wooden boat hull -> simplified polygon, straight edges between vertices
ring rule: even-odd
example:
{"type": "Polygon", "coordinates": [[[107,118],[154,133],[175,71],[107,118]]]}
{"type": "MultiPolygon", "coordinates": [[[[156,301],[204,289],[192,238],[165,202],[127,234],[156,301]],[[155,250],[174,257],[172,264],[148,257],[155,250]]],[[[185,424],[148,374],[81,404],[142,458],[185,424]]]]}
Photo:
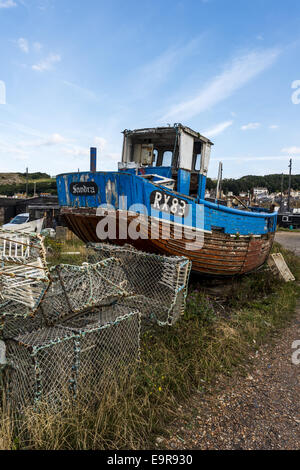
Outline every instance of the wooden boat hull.
{"type": "Polygon", "coordinates": [[[130,244],[143,251],[160,253],[174,256],[187,256],[192,262],[192,270],[202,274],[218,276],[231,276],[251,272],[264,264],[268,257],[274,240],[275,232],[270,232],[265,234],[244,236],[232,235],[213,230],[209,232],[203,232],[201,239],[191,243],[191,238],[195,232],[190,228],[190,232],[185,228],[184,236],[178,236],[178,232],[181,228],[171,222],[166,234],[166,225],[157,220],[146,223],[139,223],[140,238],[134,239],[127,237],[122,238],[118,235],[123,227],[123,233],[128,233],[128,228],[132,221],[136,218],[136,214],[126,213],[126,218],[119,210],[109,215],[116,227],[116,235],[108,238],[99,238],[97,231],[98,223],[105,217],[96,215],[96,208],[82,208],[62,207],[62,213],[69,228],[84,242],[108,242],[119,245],[130,244]],[[188,243],[190,248],[186,249],[188,243]]]}

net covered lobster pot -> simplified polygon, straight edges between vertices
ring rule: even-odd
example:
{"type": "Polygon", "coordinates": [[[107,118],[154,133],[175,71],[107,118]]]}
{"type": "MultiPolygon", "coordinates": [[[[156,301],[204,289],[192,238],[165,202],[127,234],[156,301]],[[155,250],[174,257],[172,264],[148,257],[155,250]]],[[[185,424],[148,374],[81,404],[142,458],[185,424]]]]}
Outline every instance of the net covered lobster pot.
{"type": "Polygon", "coordinates": [[[14,301],[8,301],[6,304],[2,305],[2,311],[0,311],[0,340],[4,340],[11,339],[21,334],[28,332],[28,333],[41,328],[48,326],[45,319],[40,308],[39,307],[38,311],[33,313],[31,309],[24,305],[14,301]]]}
{"type": "Polygon", "coordinates": [[[70,319],[63,325],[57,325],[21,335],[6,341],[6,356],[9,366],[6,376],[6,390],[8,398],[14,408],[42,401],[52,404],[61,403],[66,394],[72,397],[89,400],[102,395],[106,388],[121,377],[134,366],[139,358],[140,320],[140,313],[124,307],[116,306],[110,307],[108,312],[96,311],[70,319]]]}
{"type": "Polygon", "coordinates": [[[95,307],[111,303],[117,299],[131,294],[126,289],[127,279],[118,259],[114,258],[106,259],[94,264],[88,264],[86,263],[81,266],[69,265],[59,265],[52,268],[50,272],[52,282],[44,297],[41,307],[42,312],[49,325],[53,325],[69,317],[95,307]]]}
{"type": "Polygon", "coordinates": [[[0,230],[0,312],[8,301],[13,301],[26,306],[30,308],[32,312],[36,310],[40,304],[46,292],[50,282],[50,277],[46,262],[45,251],[42,237],[37,234],[30,234],[19,232],[13,232],[1,229],[0,230]]]}
{"type": "Polygon", "coordinates": [[[127,245],[123,247],[102,243],[97,244],[91,243],[87,245],[88,251],[88,262],[93,263],[113,257],[119,259],[120,265],[123,271],[126,281],[125,285],[127,294],[126,299],[121,301],[134,308],[138,308],[142,313],[143,317],[153,320],[162,326],[167,325],[173,325],[184,312],[187,293],[188,283],[191,267],[191,263],[187,258],[163,256],[155,254],[150,254],[136,250],[132,247],[127,245]]]}

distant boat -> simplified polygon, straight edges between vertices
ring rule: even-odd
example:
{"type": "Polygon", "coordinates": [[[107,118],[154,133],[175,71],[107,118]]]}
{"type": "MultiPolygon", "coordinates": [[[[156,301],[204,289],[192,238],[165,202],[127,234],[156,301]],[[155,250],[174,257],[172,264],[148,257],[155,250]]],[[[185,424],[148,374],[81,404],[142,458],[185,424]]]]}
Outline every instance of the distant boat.
{"type": "Polygon", "coordinates": [[[300,210],[296,209],[289,211],[283,211],[278,213],[278,225],[281,227],[286,228],[299,229],[300,227],[300,210]]]}
{"type": "Polygon", "coordinates": [[[300,208],[291,208],[291,189],[292,167],[292,159],[290,159],[289,166],[289,179],[288,190],[287,203],[283,199],[283,181],[284,175],[282,174],[281,204],[278,213],[278,225],[283,228],[300,229],[300,208]]]}
{"type": "Polygon", "coordinates": [[[62,213],[69,228],[84,242],[96,242],[105,241],[119,245],[130,244],[143,251],[188,257],[192,262],[192,269],[199,273],[226,276],[247,273],[263,265],[270,253],[276,229],[277,214],[262,209],[247,207],[236,209],[228,207],[219,201],[211,202],[205,200],[206,178],[213,142],[180,123],[173,126],[123,131],[124,137],[122,160],[117,171],[96,172],[95,149],[91,153],[91,171],[63,174],[57,176],[58,195],[62,213]],[[107,233],[102,230],[105,224],[108,228],[107,233]],[[131,234],[134,223],[136,230],[131,234]]]}

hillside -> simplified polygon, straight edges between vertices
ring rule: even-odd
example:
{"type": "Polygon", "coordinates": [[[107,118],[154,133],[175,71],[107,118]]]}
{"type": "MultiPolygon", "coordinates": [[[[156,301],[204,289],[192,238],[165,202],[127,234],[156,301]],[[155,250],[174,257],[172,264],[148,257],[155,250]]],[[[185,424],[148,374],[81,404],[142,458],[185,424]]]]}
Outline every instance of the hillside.
{"type": "MultiPolygon", "coordinates": [[[[269,175],[261,176],[249,175],[242,177],[238,179],[224,179],[222,183],[222,187],[224,192],[232,191],[236,195],[241,192],[245,192],[250,191],[255,187],[263,187],[268,189],[270,193],[277,192],[281,192],[281,188],[282,174],[271,174],[269,175]]],[[[296,190],[300,190],[300,175],[292,175],[291,185],[292,189],[296,190]]],[[[207,189],[214,189],[216,186],[216,181],[209,178],[207,180],[207,189]]],[[[283,184],[283,189],[285,192],[288,188],[288,175],[284,175],[283,184]]]]}
{"type": "Polygon", "coordinates": [[[17,173],[0,173],[0,185],[13,184],[19,184],[23,182],[25,180],[21,174],[17,173]]]}
{"type": "MultiPolygon", "coordinates": [[[[26,193],[26,173],[0,173],[0,195],[8,196],[12,196],[16,193],[26,193]]],[[[36,183],[36,189],[38,193],[46,192],[52,194],[57,194],[56,185],[56,180],[52,178],[48,174],[44,173],[37,172],[35,173],[28,173],[28,192],[31,197],[34,192],[34,183],[36,183]]]]}
{"type": "MultiPolygon", "coordinates": [[[[282,174],[271,174],[269,175],[261,176],[249,175],[236,179],[231,178],[222,180],[222,190],[226,193],[230,191],[237,195],[241,192],[251,191],[255,187],[264,187],[268,189],[270,193],[281,191],[281,186],[282,174]]],[[[24,193],[26,190],[26,173],[0,173],[0,195],[12,196],[16,193],[24,193]]],[[[45,192],[53,194],[57,194],[56,182],[55,178],[51,178],[49,174],[37,172],[38,173],[29,173],[28,178],[29,183],[28,188],[29,195],[33,195],[34,187],[34,183],[36,183],[38,193],[45,192]]],[[[300,190],[300,175],[293,175],[291,187],[295,190],[300,190]]],[[[207,188],[208,190],[216,188],[216,181],[209,178],[207,180],[207,188]]],[[[288,175],[284,175],[283,186],[284,191],[288,190],[288,175]]]]}

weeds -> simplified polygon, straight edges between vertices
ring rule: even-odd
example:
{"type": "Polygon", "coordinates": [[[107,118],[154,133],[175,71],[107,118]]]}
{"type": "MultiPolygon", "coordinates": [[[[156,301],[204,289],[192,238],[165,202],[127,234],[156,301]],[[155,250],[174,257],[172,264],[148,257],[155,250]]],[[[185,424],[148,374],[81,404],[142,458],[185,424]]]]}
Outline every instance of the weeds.
{"type": "Polygon", "coordinates": [[[300,232],[300,229],[294,229],[296,228],[291,229],[289,228],[279,227],[278,226],[277,231],[282,232],[300,232]]]}
{"type": "Polygon", "coordinates": [[[62,241],[46,237],[44,241],[47,253],[47,259],[49,266],[54,266],[58,264],[64,264],[81,265],[82,263],[87,261],[87,251],[85,246],[83,242],[79,239],[75,239],[68,241],[62,241]]]}

